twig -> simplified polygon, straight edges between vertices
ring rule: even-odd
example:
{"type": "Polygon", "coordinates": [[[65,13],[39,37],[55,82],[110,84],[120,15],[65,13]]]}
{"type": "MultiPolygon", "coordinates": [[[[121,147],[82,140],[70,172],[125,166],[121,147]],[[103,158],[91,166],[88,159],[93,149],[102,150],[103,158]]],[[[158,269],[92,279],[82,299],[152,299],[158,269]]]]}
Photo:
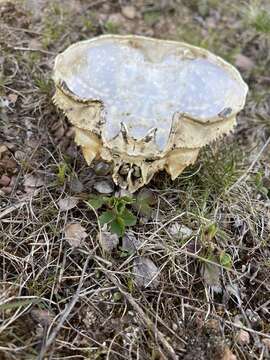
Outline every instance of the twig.
{"type": "MultiPolygon", "coordinates": [[[[240,324],[234,323],[228,320],[225,320],[219,316],[214,314],[212,314],[213,317],[226,324],[234,327],[240,329],[242,329],[249,332],[260,336],[264,338],[270,339],[270,335],[253,329],[240,324]]],[[[183,304],[183,306],[192,310],[198,311],[199,312],[206,313],[207,311],[196,307],[189,304],[183,304]]]]}
{"type": "Polygon", "coordinates": [[[87,6],[87,9],[93,8],[94,7],[99,6],[106,2],[106,0],[97,0],[93,2],[87,6]]]}
{"type": "Polygon", "coordinates": [[[14,47],[11,49],[21,51],[27,51],[40,52],[45,54],[54,55],[57,53],[49,51],[46,50],[33,48],[18,47],[14,47]]]}
{"type": "Polygon", "coordinates": [[[179,359],[175,352],[171,345],[168,342],[163,334],[157,329],[155,325],[149,317],[147,317],[147,316],[143,310],[139,305],[128,292],[126,292],[124,288],[115,277],[108,272],[104,272],[105,276],[117,287],[122,295],[123,295],[133,308],[139,315],[139,319],[143,324],[146,327],[151,329],[156,336],[159,341],[167,352],[171,359],[175,360],[179,359]]]}
{"type": "Polygon", "coordinates": [[[77,302],[80,296],[80,292],[83,285],[84,277],[88,265],[89,259],[92,257],[89,255],[86,260],[82,271],[78,287],[70,302],[64,310],[60,319],[60,320],[53,330],[50,335],[45,342],[43,346],[39,355],[38,360],[42,360],[47,350],[52,344],[57,336],[58,333],[70,314],[72,310],[77,302]]]}
{"type": "Polygon", "coordinates": [[[37,189],[30,195],[32,196],[26,195],[28,196],[24,197],[18,202],[9,206],[0,213],[0,219],[4,218],[5,217],[14,211],[21,208],[22,207],[28,204],[31,200],[33,196],[37,194],[40,190],[41,189],[37,189]]]}
{"type": "Polygon", "coordinates": [[[259,152],[254,160],[246,171],[227,191],[229,192],[230,191],[238,185],[245,179],[248,177],[250,172],[257,162],[268,145],[269,145],[270,141],[270,137],[269,137],[259,152]]]}

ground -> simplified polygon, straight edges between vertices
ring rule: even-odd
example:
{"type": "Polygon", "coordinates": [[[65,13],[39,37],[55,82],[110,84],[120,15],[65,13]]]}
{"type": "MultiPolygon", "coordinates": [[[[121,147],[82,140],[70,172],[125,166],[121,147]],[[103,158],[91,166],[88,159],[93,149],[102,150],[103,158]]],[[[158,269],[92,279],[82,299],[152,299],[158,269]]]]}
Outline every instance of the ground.
{"type": "Polygon", "coordinates": [[[54,0],[1,1],[0,6],[0,255],[1,262],[0,325],[0,359],[191,359],[233,360],[238,359],[270,359],[270,278],[270,93],[270,14],[269,1],[193,0],[113,0],[54,0]],[[250,88],[246,106],[238,117],[238,125],[232,134],[203,149],[196,164],[190,167],[173,183],[165,173],[158,173],[147,187],[147,214],[133,204],[126,205],[136,217],[137,225],[126,228],[130,246],[126,237],[119,239],[109,234],[101,241],[97,217],[106,211],[106,204],[98,210],[87,204],[88,198],[99,193],[95,190],[118,192],[117,188],[111,189],[110,175],[102,175],[102,169],[87,166],[79,149],[74,145],[72,129],[62,113],[56,109],[52,101],[54,86],[51,78],[54,57],[72,43],[106,33],[137,34],[184,41],[206,48],[236,65],[250,88]],[[136,272],[144,271],[142,281],[136,280],[136,272]]]}

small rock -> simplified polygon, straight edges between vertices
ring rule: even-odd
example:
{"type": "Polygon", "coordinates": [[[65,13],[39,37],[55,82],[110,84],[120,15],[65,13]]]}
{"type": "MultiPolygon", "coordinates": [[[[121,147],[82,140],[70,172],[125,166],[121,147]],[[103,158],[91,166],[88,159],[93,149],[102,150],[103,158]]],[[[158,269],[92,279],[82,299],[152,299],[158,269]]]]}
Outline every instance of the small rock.
{"type": "Polygon", "coordinates": [[[128,19],[133,20],[136,16],[137,15],[136,8],[134,6],[128,5],[127,6],[123,6],[121,10],[122,10],[122,12],[123,16],[124,16],[128,19]]]}
{"type": "Polygon", "coordinates": [[[95,190],[102,194],[109,194],[113,192],[114,188],[113,189],[113,185],[110,181],[102,180],[103,181],[96,182],[93,187],[94,187],[95,190]]]}
{"type": "Polygon", "coordinates": [[[111,164],[104,162],[101,161],[99,162],[94,166],[94,170],[97,175],[100,176],[104,176],[109,174],[111,170],[111,164]]]}
{"type": "Polygon", "coordinates": [[[237,332],[236,336],[236,340],[239,344],[243,345],[251,343],[250,342],[250,336],[248,332],[242,329],[241,329],[237,332]]]}
{"type": "Polygon", "coordinates": [[[140,245],[141,245],[141,241],[135,236],[133,232],[127,232],[124,236],[122,240],[122,249],[131,253],[132,253],[136,252],[140,245]]]}
{"type": "Polygon", "coordinates": [[[158,269],[151,259],[144,257],[138,257],[134,259],[133,268],[133,273],[135,278],[134,280],[137,286],[141,288],[152,287],[157,287],[159,283],[158,276],[158,269]]]}
{"type": "Polygon", "coordinates": [[[84,187],[80,180],[76,178],[72,178],[69,184],[70,190],[74,193],[81,193],[84,189],[84,187]]]}
{"type": "Polygon", "coordinates": [[[68,196],[64,198],[59,200],[58,202],[59,210],[62,211],[67,211],[73,209],[77,204],[79,200],[76,197],[68,196]]]}
{"type": "Polygon", "coordinates": [[[23,151],[17,150],[14,155],[17,160],[21,160],[25,159],[26,155],[23,151]]]}
{"type": "Polygon", "coordinates": [[[0,185],[5,187],[9,185],[11,180],[7,175],[2,175],[0,179],[0,185]]]}
{"type": "Polygon", "coordinates": [[[46,327],[50,326],[53,321],[54,315],[48,310],[37,309],[33,309],[31,312],[31,315],[36,322],[40,324],[43,328],[48,328],[46,327]]]}
{"type": "Polygon", "coordinates": [[[100,235],[99,233],[97,237],[102,248],[105,252],[110,253],[116,248],[119,242],[119,238],[118,238],[117,234],[111,234],[111,233],[106,231],[102,231],[100,235]]]}
{"type": "Polygon", "coordinates": [[[88,235],[86,232],[86,228],[82,227],[80,223],[70,223],[66,225],[65,230],[65,237],[68,242],[73,248],[78,247],[79,247],[88,235]]]}
{"type": "Polygon", "coordinates": [[[235,60],[235,64],[240,70],[245,71],[251,71],[254,66],[254,62],[248,57],[242,54],[237,54],[235,60]]]}

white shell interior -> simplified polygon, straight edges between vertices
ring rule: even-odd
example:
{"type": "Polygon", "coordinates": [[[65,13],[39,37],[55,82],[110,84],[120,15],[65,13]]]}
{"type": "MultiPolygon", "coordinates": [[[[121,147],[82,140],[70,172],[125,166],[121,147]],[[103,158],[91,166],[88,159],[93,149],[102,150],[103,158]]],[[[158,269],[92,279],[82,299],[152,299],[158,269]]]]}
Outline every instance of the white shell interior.
{"type": "Polygon", "coordinates": [[[158,51],[162,45],[156,47],[152,45],[151,56],[142,48],[133,46],[131,42],[118,40],[113,38],[104,38],[99,40],[82,43],[81,49],[75,46],[68,49],[62,56],[62,64],[57,68],[59,78],[65,81],[70,90],[82,98],[101,100],[104,104],[106,122],[103,135],[108,141],[114,138],[120,131],[121,122],[125,123],[130,135],[137,139],[144,137],[150,129],[157,128],[156,141],[160,150],[164,149],[167,143],[170,131],[173,114],[177,112],[183,112],[200,121],[205,122],[216,116],[226,108],[230,108],[232,112],[238,112],[245,100],[246,91],[243,91],[243,83],[226,66],[233,68],[224,62],[222,67],[220,59],[216,61],[214,55],[210,58],[203,56],[184,56],[185,52],[173,51],[171,46],[170,51],[158,51]]]}

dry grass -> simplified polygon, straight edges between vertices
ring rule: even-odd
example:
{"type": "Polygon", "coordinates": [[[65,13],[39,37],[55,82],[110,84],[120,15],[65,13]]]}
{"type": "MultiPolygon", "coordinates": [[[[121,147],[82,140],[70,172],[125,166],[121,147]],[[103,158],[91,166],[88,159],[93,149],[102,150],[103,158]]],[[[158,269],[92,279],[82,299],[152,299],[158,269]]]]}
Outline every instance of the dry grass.
{"type": "Polygon", "coordinates": [[[270,238],[270,154],[269,39],[269,8],[267,2],[195,1],[136,1],[137,17],[129,21],[119,14],[126,1],[30,1],[0,3],[0,144],[7,147],[0,157],[0,176],[6,176],[12,181],[7,185],[0,185],[0,257],[1,261],[0,324],[0,359],[177,359],[232,359],[265,359],[270,358],[270,304],[269,300],[270,238]],[[118,247],[111,254],[105,253],[96,239],[99,229],[96,214],[84,202],[93,192],[93,184],[104,177],[95,175],[94,171],[86,166],[79,149],[74,146],[72,132],[63,115],[56,110],[51,101],[54,89],[50,79],[54,56],[73,42],[100,34],[105,32],[135,33],[188,41],[207,48],[234,62],[237,54],[245,55],[252,63],[248,66],[238,63],[250,89],[246,110],[241,113],[235,134],[203,150],[196,165],[187,169],[174,183],[164,174],[158,174],[149,186],[158,198],[152,216],[146,219],[138,214],[138,223],[132,230],[141,243],[136,253],[131,254],[118,247]],[[151,259],[158,268],[159,287],[137,288],[132,275],[132,263],[138,255],[151,259]],[[65,226],[71,223],[80,223],[88,235],[79,248],[72,248],[65,237],[65,226]],[[77,196],[78,204],[70,210],[61,211],[57,202],[67,196],[77,196]],[[172,227],[184,225],[193,231],[188,238],[173,235],[172,227]]]}

